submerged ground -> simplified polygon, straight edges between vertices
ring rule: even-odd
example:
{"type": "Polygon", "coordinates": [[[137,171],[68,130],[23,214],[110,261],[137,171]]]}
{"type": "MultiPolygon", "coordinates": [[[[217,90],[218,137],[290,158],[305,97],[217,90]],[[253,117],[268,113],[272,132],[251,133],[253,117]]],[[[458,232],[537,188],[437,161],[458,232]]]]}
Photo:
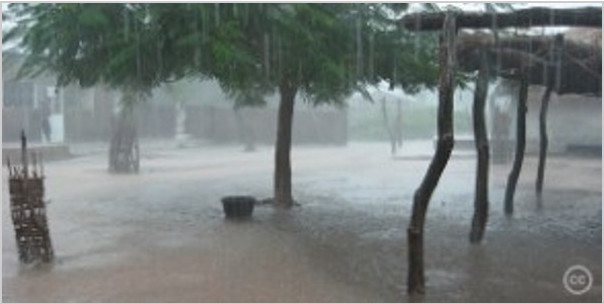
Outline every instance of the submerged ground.
{"type": "MultiPolygon", "coordinates": [[[[79,148],[80,157],[45,164],[49,224],[56,257],[54,265],[34,268],[19,266],[10,216],[5,171],[3,182],[2,301],[7,302],[403,302],[411,300],[405,294],[407,262],[406,232],[413,193],[427,168],[432,151],[430,142],[407,142],[398,158],[390,157],[388,144],[366,144],[352,143],[345,147],[293,147],[294,196],[302,206],[284,212],[265,206],[257,207],[252,220],[241,222],[224,221],[219,198],[226,195],[247,194],[265,198],[271,194],[273,149],[261,146],[256,152],[246,153],[239,146],[175,148],[173,143],[147,143],[143,145],[142,172],[138,175],[111,175],[106,172],[106,154],[101,150],[79,148]]],[[[567,302],[600,301],[602,297],[602,187],[601,158],[552,157],[548,162],[543,199],[538,203],[533,190],[536,159],[529,156],[525,161],[516,196],[516,211],[512,218],[504,217],[502,201],[509,165],[494,165],[491,172],[490,213],[485,240],[480,246],[470,245],[467,238],[472,214],[475,160],[471,152],[456,151],[431,201],[426,224],[426,301],[500,302],[513,301],[567,302]],[[562,281],[565,270],[576,264],[585,265],[592,273],[595,281],[590,291],[579,297],[565,290],[562,281]]]]}

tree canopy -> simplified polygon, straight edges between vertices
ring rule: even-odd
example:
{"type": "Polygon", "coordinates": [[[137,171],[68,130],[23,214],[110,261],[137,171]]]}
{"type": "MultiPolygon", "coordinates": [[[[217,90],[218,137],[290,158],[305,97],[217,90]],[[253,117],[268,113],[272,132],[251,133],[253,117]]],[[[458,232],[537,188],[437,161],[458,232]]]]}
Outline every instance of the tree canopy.
{"type": "Polygon", "coordinates": [[[33,75],[46,70],[56,73],[59,86],[74,82],[86,87],[102,83],[115,87],[128,86],[145,92],[162,83],[193,76],[217,79],[226,90],[249,89],[254,88],[256,92],[268,92],[275,89],[283,79],[293,82],[308,99],[316,103],[340,100],[353,90],[362,88],[364,84],[386,80],[407,90],[415,90],[420,84],[434,85],[436,70],[434,56],[435,36],[430,34],[413,34],[394,26],[395,16],[407,7],[403,4],[292,4],[230,3],[222,4],[200,3],[174,4],[115,3],[111,4],[89,3],[16,3],[9,6],[17,25],[3,36],[3,42],[20,39],[18,45],[26,54],[26,60],[20,75],[33,75]]]}

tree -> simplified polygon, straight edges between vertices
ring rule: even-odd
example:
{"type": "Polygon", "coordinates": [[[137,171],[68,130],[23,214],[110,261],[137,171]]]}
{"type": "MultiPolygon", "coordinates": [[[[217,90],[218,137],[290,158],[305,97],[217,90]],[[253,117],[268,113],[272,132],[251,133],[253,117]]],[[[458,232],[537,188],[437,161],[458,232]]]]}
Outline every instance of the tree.
{"type": "Polygon", "coordinates": [[[21,3],[9,5],[10,13],[5,17],[11,17],[17,25],[3,35],[3,42],[17,41],[17,49],[25,55],[25,61],[19,72],[19,77],[34,76],[48,70],[57,76],[57,86],[62,87],[74,82],[85,88],[101,84],[123,91],[122,106],[112,139],[109,155],[109,170],[116,172],[130,172],[138,170],[138,155],[137,134],[134,121],[134,107],[151,94],[152,89],[163,83],[176,81],[186,77],[212,75],[209,63],[216,61],[223,48],[231,46],[227,43],[221,43],[220,36],[228,37],[229,32],[211,21],[219,19],[209,5],[178,4],[164,5],[137,3],[133,4],[123,3],[106,4],[88,3],[44,3],[36,4],[21,3]],[[204,25],[200,31],[197,25],[204,25]]]}
{"type": "Polygon", "coordinates": [[[133,109],[140,101],[150,94],[151,90],[164,81],[179,74],[178,65],[170,64],[179,58],[173,55],[173,49],[162,39],[156,39],[160,24],[155,23],[153,12],[148,4],[113,4],[45,3],[35,4],[22,3],[8,5],[15,18],[16,26],[3,36],[3,43],[20,38],[17,47],[25,53],[25,61],[19,72],[19,77],[34,76],[45,71],[50,71],[57,75],[57,86],[62,87],[74,82],[83,87],[105,84],[121,90],[123,94],[121,110],[111,142],[109,156],[109,170],[115,172],[138,172],[138,148],[133,109]],[[167,64],[171,69],[164,68],[167,64]]]}
{"type": "Polygon", "coordinates": [[[342,12],[343,6],[331,4],[215,4],[212,22],[216,24],[216,31],[220,33],[221,41],[210,45],[214,60],[210,69],[200,66],[200,72],[208,74],[217,79],[226,90],[244,92],[258,89],[265,92],[278,91],[280,98],[278,116],[277,138],[275,152],[274,197],[277,206],[292,207],[290,153],[293,116],[295,97],[300,95],[307,101],[316,104],[328,102],[340,103],[357,85],[356,76],[352,71],[354,64],[352,54],[348,48],[353,37],[345,18],[346,11],[342,12]]]}
{"type": "Polygon", "coordinates": [[[135,96],[126,105],[134,104],[159,84],[193,76],[216,79],[226,91],[250,92],[255,90],[266,93],[277,91],[280,96],[277,138],[275,154],[274,199],[280,206],[292,206],[290,152],[294,102],[297,95],[314,104],[339,103],[354,90],[364,91],[365,84],[374,84],[384,80],[410,91],[419,89],[422,83],[433,84],[436,72],[431,46],[436,46],[433,38],[418,40],[394,25],[395,19],[407,6],[403,4],[216,4],[83,4],[70,3],[66,4],[16,4],[11,6],[20,18],[17,26],[5,39],[22,37],[20,45],[27,53],[27,59],[22,71],[29,76],[45,69],[57,73],[59,85],[77,82],[84,87],[101,83],[138,93],[123,96],[135,96]]]}
{"type": "Polygon", "coordinates": [[[220,4],[215,7],[220,13],[221,30],[229,34],[222,37],[228,43],[219,48],[212,74],[225,88],[245,91],[255,87],[263,88],[268,92],[277,91],[280,96],[275,154],[274,201],[281,206],[288,207],[292,205],[290,150],[295,97],[299,95],[312,104],[328,103],[341,103],[345,97],[355,90],[363,92],[366,85],[386,81],[390,82],[391,86],[400,85],[409,91],[418,90],[422,84],[435,84],[436,66],[432,54],[436,43],[433,35],[426,34],[420,43],[433,48],[416,45],[418,40],[394,26],[395,16],[407,7],[403,4],[220,4]]]}

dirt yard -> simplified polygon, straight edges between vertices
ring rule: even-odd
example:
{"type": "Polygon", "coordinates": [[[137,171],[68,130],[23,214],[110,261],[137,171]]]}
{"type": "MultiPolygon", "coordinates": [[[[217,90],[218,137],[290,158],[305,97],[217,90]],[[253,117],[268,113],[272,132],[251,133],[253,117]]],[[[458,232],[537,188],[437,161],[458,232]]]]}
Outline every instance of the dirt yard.
{"type": "MultiPolygon", "coordinates": [[[[221,196],[241,194],[265,198],[270,196],[272,187],[273,149],[260,146],[257,152],[245,153],[240,146],[204,147],[177,149],[167,145],[144,146],[140,175],[111,175],[106,173],[106,153],[91,153],[69,160],[46,163],[49,226],[56,256],[54,265],[33,268],[19,265],[10,215],[5,171],[3,184],[2,297],[4,302],[407,302],[405,289],[407,262],[406,232],[413,194],[427,168],[432,150],[430,142],[407,142],[398,158],[391,158],[388,143],[370,144],[352,143],[345,147],[294,147],[292,156],[294,195],[301,206],[288,211],[278,211],[268,206],[257,206],[251,221],[235,222],[224,219],[220,203],[221,196]]],[[[601,159],[554,157],[548,161],[543,198],[539,202],[533,193],[537,159],[530,156],[526,158],[517,190],[515,214],[509,219],[503,215],[503,192],[510,165],[491,166],[490,212],[485,241],[480,245],[469,245],[468,236],[472,214],[475,160],[471,152],[455,152],[431,200],[426,223],[426,301],[503,302],[593,302],[602,300],[602,222],[601,159]],[[593,287],[586,293],[577,297],[566,291],[562,281],[565,270],[576,264],[585,265],[594,276],[593,287]]]]}

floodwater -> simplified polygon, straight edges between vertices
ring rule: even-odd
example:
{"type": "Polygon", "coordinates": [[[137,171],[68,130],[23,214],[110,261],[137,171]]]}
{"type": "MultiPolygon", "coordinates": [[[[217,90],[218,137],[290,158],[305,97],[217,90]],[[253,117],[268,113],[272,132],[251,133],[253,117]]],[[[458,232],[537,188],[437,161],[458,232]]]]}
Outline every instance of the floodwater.
{"type": "Polygon", "coordinates": [[[106,172],[106,154],[101,151],[91,151],[75,159],[46,163],[48,218],[56,259],[53,265],[33,267],[19,265],[8,207],[7,185],[3,182],[2,297],[4,302],[405,302],[409,301],[524,302],[594,302],[602,300],[602,226],[601,159],[554,157],[548,160],[543,198],[537,201],[533,189],[536,159],[530,156],[526,158],[516,194],[515,214],[510,218],[504,217],[502,201],[509,165],[491,166],[490,216],[484,242],[480,245],[469,245],[468,236],[472,213],[475,161],[471,152],[455,151],[431,202],[427,216],[425,240],[426,296],[419,299],[408,299],[405,290],[407,263],[406,233],[413,194],[429,163],[432,144],[425,142],[406,142],[399,157],[391,158],[388,143],[372,144],[352,143],[345,147],[293,147],[294,196],[301,206],[288,211],[275,210],[269,206],[257,206],[252,219],[247,221],[224,220],[220,203],[221,196],[238,194],[267,198],[271,194],[273,149],[266,146],[248,154],[239,146],[173,148],[173,143],[143,143],[140,175],[111,175],[106,172]],[[576,263],[586,266],[594,276],[593,288],[578,297],[565,290],[562,280],[565,271],[576,263]]]}

